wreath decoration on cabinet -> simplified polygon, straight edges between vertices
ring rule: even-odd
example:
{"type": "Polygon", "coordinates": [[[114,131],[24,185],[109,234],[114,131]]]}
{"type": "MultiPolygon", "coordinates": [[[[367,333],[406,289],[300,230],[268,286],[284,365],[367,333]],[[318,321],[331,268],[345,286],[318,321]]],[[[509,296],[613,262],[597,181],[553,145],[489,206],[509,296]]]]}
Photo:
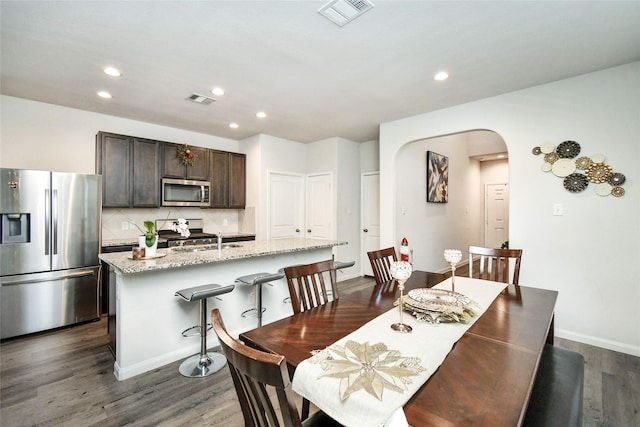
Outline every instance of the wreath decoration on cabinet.
{"type": "Polygon", "coordinates": [[[193,152],[192,147],[186,144],[177,147],[177,157],[181,160],[182,164],[189,166],[193,166],[197,159],[197,155],[193,152]]]}
{"type": "Polygon", "coordinates": [[[612,195],[619,198],[625,194],[625,190],[622,186],[627,178],[621,173],[616,171],[609,165],[605,163],[605,156],[601,154],[578,157],[581,150],[580,144],[575,141],[568,140],[561,143],[556,147],[553,143],[547,142],[532,149],[532,154],[537,155],[543,154],[544,158],[541,168],[542,172],[551,172],[556,176],[563,179],[563,186],[568,192],[576,193],[584,191],[590,183],[595,184],[594,190],[597,195],[602,196],[612,195]]]}

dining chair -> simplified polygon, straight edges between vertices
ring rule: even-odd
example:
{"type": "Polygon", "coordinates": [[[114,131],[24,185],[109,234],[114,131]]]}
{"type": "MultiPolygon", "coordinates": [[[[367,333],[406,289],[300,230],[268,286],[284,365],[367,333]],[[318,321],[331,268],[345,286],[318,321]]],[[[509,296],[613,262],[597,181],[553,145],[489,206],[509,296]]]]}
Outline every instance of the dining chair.
{"type": "Polygon", "coordinates": [[[332,300],[338,300],[338,291],[336,281],[336,271],[333,259],[314,263],[285,267],[284,272],[287,279],[288,287],[294,314],[328,303],[330,296],[332,300]],[[327,276],[330,280],[327,284],[327,276]]]}
{"type": "Polygon", "coordinates": [[[368,252],[367,255],[368,255],[377,285],[380,285],[391,280],[390,268],[391,262],[397,261],[397,255],[394,247],[382,249],[368,252]]]}
{"type": "Polygon", "coordinates": [[[219,309],[215,308],[211,314],[213,328],[218,337],[222,351],[228,360],[228,364],[245,421],[245,426],[254,427],[286,427],[339,426],[341,425],[321,411],[316,412],[310,417],[302,422],[298,413],[295,401],[296,396],[292,389],[285,357],[280,355],[261,351],[245,345],[231,337],[225,327],[219,309]],[[276,415],[279,408],[280,416],[276,415]],[[270,390],[275,390],[275,394],[270,390]]]}
{"type": "Polygon", "coordinates": [[[474,255],[480,255],[478,274],[477,278],[494,281],[518,285],[522,251],[521,249],[505,249],[489,248],[474,246],[469,246],[469,277],[474,277],[473,267],[474,265],[474,255]],[[513,274],[511,278],[509,277],[510,261],[513,260],[513,274]]]}

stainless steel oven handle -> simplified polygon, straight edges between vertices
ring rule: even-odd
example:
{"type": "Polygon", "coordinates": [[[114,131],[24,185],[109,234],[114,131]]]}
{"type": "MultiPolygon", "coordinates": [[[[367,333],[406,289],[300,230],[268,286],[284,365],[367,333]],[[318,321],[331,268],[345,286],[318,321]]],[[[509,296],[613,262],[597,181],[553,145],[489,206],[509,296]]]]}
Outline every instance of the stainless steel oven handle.
{"type": "Polygon", "coordinates": [[[203,185],[201,185],[200,188],[201,189],[200,202],[205,202],[205,186],[203,185]]]}
{"type": "Polygon", "coordinates": [[[49,191],[47,188],[45,191],[45,219],[44,217],[45,225],[45,255],[49,255],[50,239],[50,196],[49,191]]]}

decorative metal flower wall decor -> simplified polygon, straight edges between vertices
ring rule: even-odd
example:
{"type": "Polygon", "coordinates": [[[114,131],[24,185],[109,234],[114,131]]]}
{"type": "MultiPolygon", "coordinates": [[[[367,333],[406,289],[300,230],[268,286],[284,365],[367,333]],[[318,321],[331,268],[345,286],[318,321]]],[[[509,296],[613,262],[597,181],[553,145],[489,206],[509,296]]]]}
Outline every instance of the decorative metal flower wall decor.
{"type": "Polygon", "coordinates": [[[585,190],[590,183],[595,184],[595,193],[601,196],[612,195],[616,197],[621,197],[626,193],[622,186],[626,179],[622,173],[614,171],[612,167],[604,162],[605,158],[602,154],[578,157],[581,150],[580,144],[575,141],[568,140],[556,145],[550,142],[545,143],[532,149],[533,155],[544,155],[543,163],[540,169],[544,172],[550,172],[563,179],[563,186],[568,192],[576,193],[585,190]]]}

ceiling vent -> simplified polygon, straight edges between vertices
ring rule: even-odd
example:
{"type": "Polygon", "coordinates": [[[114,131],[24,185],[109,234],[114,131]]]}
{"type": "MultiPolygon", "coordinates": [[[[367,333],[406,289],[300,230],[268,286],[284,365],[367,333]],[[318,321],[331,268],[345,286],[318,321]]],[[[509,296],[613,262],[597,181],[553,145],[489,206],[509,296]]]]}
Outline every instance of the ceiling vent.
{"type": "Polygon", "coordinates": [[[336,24],[341,27],[350,22],[374,7],[374,6],[369,0],[331,0],[331,1],[319,9],[318,12],[336,24]]]}
{"type": "Polygon", "coordinates": [[[193,93],[195,94],[192,94],[188,97],[185,99],[204,105],[208,105],[216,101],[215,99],[204,95],[197,94],[193,93]]]}

